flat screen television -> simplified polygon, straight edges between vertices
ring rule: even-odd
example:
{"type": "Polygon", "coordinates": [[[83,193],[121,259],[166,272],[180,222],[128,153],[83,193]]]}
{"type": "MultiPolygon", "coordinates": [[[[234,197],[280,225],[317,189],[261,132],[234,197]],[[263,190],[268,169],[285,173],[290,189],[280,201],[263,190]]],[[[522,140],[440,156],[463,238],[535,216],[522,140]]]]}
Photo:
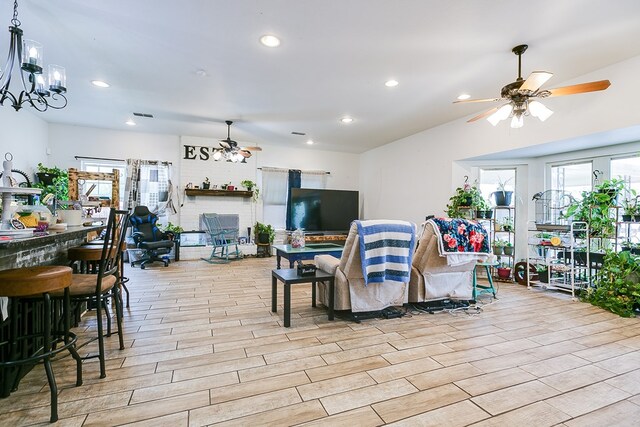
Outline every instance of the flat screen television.
{"type": "Polygon", "coordinates": [[[358,219],[359,197],[359,191],[307,189],[299,189],[293,188],[291,192],[291,211],[289,221],[292,230],[300,228],[308,232],[341,233],[347,233],[352,221],[358,219]]]}

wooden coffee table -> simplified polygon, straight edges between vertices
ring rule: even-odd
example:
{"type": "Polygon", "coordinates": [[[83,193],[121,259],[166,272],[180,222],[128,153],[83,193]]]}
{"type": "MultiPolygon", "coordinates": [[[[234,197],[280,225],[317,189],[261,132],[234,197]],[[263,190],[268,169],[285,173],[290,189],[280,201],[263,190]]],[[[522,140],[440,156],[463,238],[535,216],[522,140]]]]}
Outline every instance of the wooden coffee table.
{"type": "Polygon", "coordinates": [[[328,282],[329,288],[328,320],[334,321],[334,290],[335,276],[318,269],[314,275],[304,276],[299,276],[296,269],[274,269],[272,272],[272,312],[277,312],[277,282],[280,281],[284,283],[284,327],[290,327],[291,291],[291,285],[295,284],[312,283],[312,307],[316,307],[316,282],[328,282]]]}

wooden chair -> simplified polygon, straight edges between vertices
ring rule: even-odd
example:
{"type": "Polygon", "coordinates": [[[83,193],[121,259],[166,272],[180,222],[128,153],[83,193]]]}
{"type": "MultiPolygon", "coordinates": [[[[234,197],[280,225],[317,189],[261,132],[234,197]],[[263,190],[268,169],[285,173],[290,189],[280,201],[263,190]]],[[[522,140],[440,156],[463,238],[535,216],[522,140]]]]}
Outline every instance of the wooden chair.
{"type": "Polygon", "coordinates": [[[51,363],[53,357],[64,350],[68,350],[76,361],[76,386],[82,385],[82,360],[76,349],[76,336],[70,330],[70,295],[69,288],[72,283],[72,268],[61,266],[38,266],[0,271],[0,296],[10,298],[9,329],[8,341],[0,343],[0,366],[2,382],[1,397],[7,397],[11,390],[16,390],[24,368],[42,360],[46,373],[51,395],[51,408],[50,423],[58,420],[57,405],[57,386],[51,363]],[[59,293],[62,304],[61,310],[56,310],[51,299],[51,293],[59,293]],[[61,324],[63,329],[57,329],[56,324],[61,324]]]}
{"type": "MultiPolygon", "coordinates": [[[[106,378],[103,318],[103,311],[106,311],[106,304],[110,299],[116,311],[117,331],[119,339],[120,349],[124,349],[124,341],[122,327],[122,300],[119,293],[121,278],[120,274],[121,244],[124,239],[129,215],[128,211],[111,209],[108,221],[97,274],[78,273],[72,275],[72,283],[69,289],[72,303],[78,306],[83,303],[91,303],[95,309],[97,325],[97,336],[90,338],[77,347],[81,348],[97,339],[99,351],[97,355],[86,356],[85,359],[98,357],[100,366],[100,378],[106,378]]],[[[56,292],[53,296],[62,297],[62,293],[56,292]]],[[[111,332],[108,327],[107,335],[111,332]]]]}

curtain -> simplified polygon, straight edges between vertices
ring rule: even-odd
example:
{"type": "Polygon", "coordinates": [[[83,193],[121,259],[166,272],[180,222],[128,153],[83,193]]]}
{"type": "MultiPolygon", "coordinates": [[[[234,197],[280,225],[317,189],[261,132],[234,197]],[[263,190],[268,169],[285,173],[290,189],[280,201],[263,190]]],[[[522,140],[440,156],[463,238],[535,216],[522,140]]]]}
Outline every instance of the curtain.
{"type": "Polygon", "coordinates": [[[163,162],[134,159],[126,159],[125,209],[132,209],[140,205],[147,206],[150,211],[161,217],[177,213],[173,199],[177,193],[173,188],[171,180],[171,164],[167,162],[163,162]]]}
{"type": "MultiPolygon", "coordinates": [[[[261,172],[262,178],[262,187],[261,196],[263,203],[263,223],[270,224],[277,229],[283,229],[287,226],[286,222],[287,214],[287,205],[289,190],[289,169],[270,167],[262,167],[261,172]]],[[[327,172],[319,170],[312,170],[308,171],[301,171],[300,176],[300,182],[296,188],[309,188],[324,189],[326,185],[327,172]]]]}
{"type": "Polygon", "coordinates": [[[290,220],[291,212],[291,190],[295,188],[301,188],[301,176],[302,172],[299,170],[288,170],[288,185],[286,215],[286,229],[291,231],[292,225],[290,220]]]}

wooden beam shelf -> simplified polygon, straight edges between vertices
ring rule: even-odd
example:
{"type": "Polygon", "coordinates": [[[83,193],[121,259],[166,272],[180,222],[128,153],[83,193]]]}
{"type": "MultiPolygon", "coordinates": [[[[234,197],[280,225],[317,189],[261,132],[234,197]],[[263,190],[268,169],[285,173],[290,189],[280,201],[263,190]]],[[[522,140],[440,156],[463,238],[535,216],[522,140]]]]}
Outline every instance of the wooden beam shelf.
{"type": "Polygon", "coordinates": [[[204,189],[185,189],[186,195],[189,196],[211,196],[234,197],[239,197],[248,198],[253,197],[253,191],[236,191],[204,189]]]}

